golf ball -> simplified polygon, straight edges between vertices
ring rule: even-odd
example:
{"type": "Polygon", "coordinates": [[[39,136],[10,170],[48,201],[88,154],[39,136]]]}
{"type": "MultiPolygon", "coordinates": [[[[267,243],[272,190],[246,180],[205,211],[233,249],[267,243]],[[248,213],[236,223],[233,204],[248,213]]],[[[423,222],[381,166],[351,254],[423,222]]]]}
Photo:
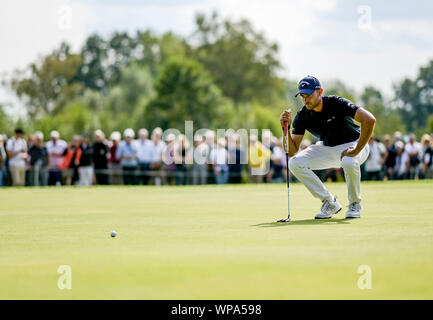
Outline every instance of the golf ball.
{"type": "Polygon", "coordinates": [[[113,231],[110,232],[111,237],[116,237],[117,236],[117,232],[113,230],[113,231]]]}

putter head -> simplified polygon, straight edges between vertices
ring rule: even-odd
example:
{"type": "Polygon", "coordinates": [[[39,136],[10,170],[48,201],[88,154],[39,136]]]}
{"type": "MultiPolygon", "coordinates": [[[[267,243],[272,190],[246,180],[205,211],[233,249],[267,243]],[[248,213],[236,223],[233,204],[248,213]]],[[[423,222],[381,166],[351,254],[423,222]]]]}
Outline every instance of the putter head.
{"type": "Polygon", "coordinates": [[[290,222],[290,217],[276,221],[279,223],[285,223],[290,222]]]}

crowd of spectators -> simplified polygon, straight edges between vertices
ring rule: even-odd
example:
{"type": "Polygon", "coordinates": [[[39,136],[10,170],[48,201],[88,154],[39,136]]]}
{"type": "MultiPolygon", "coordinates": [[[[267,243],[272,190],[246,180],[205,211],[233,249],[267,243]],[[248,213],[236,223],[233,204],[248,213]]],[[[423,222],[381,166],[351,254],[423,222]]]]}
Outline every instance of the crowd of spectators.
{"type": "MultiPolygon", "coordinates": [[[[208,130],[202,135],[195,135],[193,141],[189,141],[183,134],[164,134],[161,128],[155,128],[150,135],[147,129],[139,129],[137,138],[133,129],[129,128],[123,131],[123,135],[117,131],[112,132],[108,139],[101,130],[96,130],[91,138],[87,133],[73,136],[70,142],[62,140],[58,131],[51,131],[49,140],[45,142],[43,132],[37,132],[26,136],[22,129],[17,128],[14,135],[8,139],[5,135],[0,135],[0,186],[21,186],[74,185],[82,186],[99,185],[156,185],[219,184],[248,182],[257,183],[285,182],[286,178],[286,159],[280,141],[268,131],[263,134],[261,141],[252,133],[242,145],[242,137],[235,133],[217,139],[215,132],[208,130]]],[[[406,135],[397,132],[392,136],[386,135],[381,139],[373,137],[369,140],[370,152],[369,158],[361,167],[363,180],[389,180],[433,178],[433,136],[426,134],[422,136],[421,142],[417,142],[414,134],[406,135]]],[[[321,171],[314,171],[324,181],[336,181],[345,179],[341,168],[321,171]]],[[[301,151],[311,143],[305,138],[301,146],[301,151]]]]}

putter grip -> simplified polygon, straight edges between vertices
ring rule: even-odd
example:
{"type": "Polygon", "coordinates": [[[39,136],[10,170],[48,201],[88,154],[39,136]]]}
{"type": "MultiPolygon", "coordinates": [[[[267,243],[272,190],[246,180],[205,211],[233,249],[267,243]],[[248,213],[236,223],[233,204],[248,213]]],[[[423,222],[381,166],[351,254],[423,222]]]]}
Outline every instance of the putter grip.
{"type": "Polygon", "coordinates": [[[283,127],[282,128],[283,133],[284,131],[284,135],[288,134],[287,133],[287,130],[290,129],[290,125],[287,126],[287,122],[285,122],[283,127]]]}
{"type": "Polygon", "coordinates": [[[289,145],[288,142],[288,122],[286,121],[284,121],[284,125],[283,129],[284,135],[284,150],[286,153],[286,155],[289,151],[288,146],[289,145]]]}

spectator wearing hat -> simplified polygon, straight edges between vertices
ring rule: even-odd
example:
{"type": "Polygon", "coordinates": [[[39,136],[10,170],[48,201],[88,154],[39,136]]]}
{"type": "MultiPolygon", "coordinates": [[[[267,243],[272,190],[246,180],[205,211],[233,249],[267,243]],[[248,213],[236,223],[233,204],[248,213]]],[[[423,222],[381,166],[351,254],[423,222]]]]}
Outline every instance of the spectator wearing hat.
{"type": "Polygon", "coordinates": [[[4,184],[4,179],[6,175],[6,163],[7,155],[4,144],[5,140],[3,135],[1,133],[0,135],[0,186],[1,188],[4,184]]]}
{"type": "Polygon", "coordinates": [[[63,155],[67,147],[67,143],[63,140],[60,139],[60,135],[58,131],[54,130],[50,132],[50,140],[46,144],[46,148],[49,156],[48,169],[48,185],[62,185],[62,175],[61,171],[60,166],[63,160],[63,155]]]}
{"type": "Polygon", "coordinates": [[[83,133],[81,136],[81,143],[80,147],[82,151],[82,154],[80,158],[78,170],[79,176],[79,180],[78,185],[83,186],[91,186],[93,181],[94,170],[92,165],[93,159],[93,147],[89,143],[89,137],[87,133],[83,133]]]}
{"type": "Polygon", "coordinates": [[[143,128],[138,131],[138,139],[136,140],[136,144],[138,151],[137,157],[138,159],[140,174],[140,180],[144,185],[148,184],[150,176],[148,172],[150,169],[150,165],[152,153],[152,141],[148,139],[149,133],[147,129],[143,128]]]}
{"type": "Polygon", "coordinates": [[[15,136],[8,142],[7,147],[7,152],[9,160],[9,166],[12,178],[12,182],[13,186],[25,186],[26,160],[28,155],[27,150],[27,142],[23,139],[24,131],[20,128],[15,129],[15,130],[15,136]]]}
{"type": "Polygon", "coordinates": [[[108,164],[109,150],[107,145],[104,140],[105,140],[105,134],[99,129],[94,132],[93,156],[93,160],[96,182],[99,185],[108,185],[108,164]]]}
{"type": "Polygon", "coordinates": [[[117,150],[119,146],[121,139],[121,132],[115,131],[110,134],[109,148],[108,169],[109,167],[110,176],[109,183],[113,185],[118,185],[123,184],[122,172],[122,168],[120,163],[120,159],[116,157],[117,150]]]}
{"type": "Polygon", "coordinates": [[[410,160],[409,175],[408,179],[413,179],[418,178],[418,173],[420,166],[421,161],[420,156],[422,152],[422,147],[420,143],[416,141],[416,137],[414,133],[411,133],[406,141],[405,150],[409,156],[410,160]]]}
{"type": "Polygon", "coordinates": [[[116,156],[120,161],[122,169],[123,177],[123,181],[125,185],[136,185],[136,171],[138,163],[137,156],[138,151],[136,145],[133,141],[135,134],[132,128],[127,128],[124,132],[124,141],[121,142],[116,152],[116,156]]]}
{"type": "Polygon", "coordinates": [[[162,167],[163,163],[162,158],[163,153],[166,148],[166,145],[162,138],[163,133],[161,128],[157,127],[152,132],[151,138],[151,142],[150,147],[151,145],[150,154],[151,154],[150,161],[150,169],[154,172],[153,176],[151,180],[151,184],[159,185],[163,183],[162,167]]]}
{"type": "Polygon", "coordinates": [[[47,168],[49,159],[48,152],[46,148],[43,143],[44,137],[42,132],[39,131],[34,134],[35,139],[35,143],[29,148],[29,164],[30,168],[29,185],[32,186],[45,186],[47,183],[47,168]]]}

